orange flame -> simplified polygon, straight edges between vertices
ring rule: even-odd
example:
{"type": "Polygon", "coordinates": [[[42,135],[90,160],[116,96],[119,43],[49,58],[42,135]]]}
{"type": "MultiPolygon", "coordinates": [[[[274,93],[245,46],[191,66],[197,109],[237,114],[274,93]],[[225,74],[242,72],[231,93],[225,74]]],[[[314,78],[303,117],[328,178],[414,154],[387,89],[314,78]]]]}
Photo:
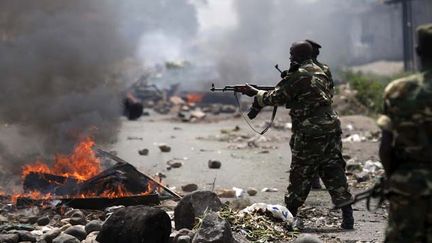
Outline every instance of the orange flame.
{"type": "Polygon", "coordinates": [[[85,137],[80,143],[76,145],[71,155],[56,155],[54,164],[51,168],[46,164],[41,161],[37,161],[33,164],[24,166],[22,173],[23,178],[29,174],[33,172],[38,173],[45,173],[67,177],[73,177],[79,180],[85,180],[90,178],[96,175],[101,171],[100,160],[96,156],[92,148],[96,143],[89,137],[85,137]]]}

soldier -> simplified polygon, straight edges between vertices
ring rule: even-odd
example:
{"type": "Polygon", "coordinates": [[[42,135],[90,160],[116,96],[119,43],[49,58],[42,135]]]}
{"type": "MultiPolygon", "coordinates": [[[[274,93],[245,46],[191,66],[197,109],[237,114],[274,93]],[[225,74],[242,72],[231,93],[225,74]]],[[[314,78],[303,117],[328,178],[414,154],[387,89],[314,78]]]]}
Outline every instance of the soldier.
{"type": "MultiPolygon", "coordinates": [[[[341,153],[341,133],[340,122],[337,115],[331,108],[331,94],[327,84],[329,79],[322,69],[312,61],[312,47],[308,42],[302,41],[293,44],[290,50],[292,66],[298,64],[298,69],[282,80],[273,91],[266,91],[258,90],[249,85],[244,93],[249,96],[255,96],[253,106],[258,107],[284,105],[290,109],[290,115],[293,123],[291,140],[292,160],[290,174],[290,182],[285,200],[287,207],[295,217],[298,209],[305,201],[311,188],[312,179],[317,173],[321,177],[332,198],[333,203],[337,204],[349,201],[352,197],[349,191],[345,171],[345,163],[341,153]]],[[[354,222],[351,206],[347,206],[342,209],[343,221],[341,227],[345,229],[352,229],[354,222]]]]}
{"type": "Polygon", "coordinates": [[[382,130],[382,138],[380,146],[380,155],[388,180],[388,199],[390,203],[388,223],[385,242],[432,242],[432,24],[420,26],[417,30],[418,36],[418,43],[417,52],[420,57],[423,72],[391,82],[386,88],[384,94],[384,114],[380,116],[377,123],[382,130]]]}

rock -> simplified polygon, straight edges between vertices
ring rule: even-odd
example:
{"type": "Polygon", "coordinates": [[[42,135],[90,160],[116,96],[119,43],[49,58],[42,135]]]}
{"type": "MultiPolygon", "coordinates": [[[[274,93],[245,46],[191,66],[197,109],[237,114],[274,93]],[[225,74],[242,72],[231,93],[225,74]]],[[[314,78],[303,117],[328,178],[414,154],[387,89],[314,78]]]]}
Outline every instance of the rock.
{"type": "Polygon", "coordinates": [[[173,234],[171,234],[172,240],[172,242],[187,242],[187,240],[188,238],[190,243],[194,235],[194,232],[191,230],[183,228],[178,231],[173,232],[173,234]]]}
{"type": "Polygon", "coordinates": [[[264,188],[260,191],[265,192],[278,192],[278,189],[276,188],[264,188]]]}
{"type": "Polygon", "coordinates": [[[47,243],[51,243],[56,237],[60,235],[61,231],[59,228],[54,228],[56,229],[53,229],[42,235],[41,239],[45,240],[47,243]]]}
{"type": "Polygon", "coordinates": [[[303,234],[305,235],[300,235],[295,241],[295,243],[323,243],[323,241],[321,241],[318,237],[308,234],[303,234]]]}
{"type": "Polygon", "coordinates": [[[364,182],[370,179],[370,175],[367,171],[363,171],[359,173],[357,173],[354,175],[356,180],[360,183],[360,182],[364,182]]]}
{"type": "Polygon", "coordinates": [[[85,218],[85,216],[83,212],[81,210],[77,209],[73,209],[65,213],[65,216],[68,217],[78,217],[85,218]]]}
{"type": "Polygon", "coordinates": [[[217,169],[221,168],[221,162],[216,160],[209,160],[208,163],[208,167],[211,169],[217,169]]]}
{"type": "Polygon", "coordinates": [[[257,193],[258,192],[257,189],[250,187],[247,189],[247,194],[250,196],[255,196],[257,193]]]}
{"type": "Polygon", "coordinates": [[[9,222],[8,218],[2,215],[0,215],[0,223],[5,223],[9,222]]]}
{"type": "Polygon", "coordinates": [[[139,155],[141,155],[145,156],[149,154],[149,149],[145,149],[147,148],[140,150],[138,151],[139,155]]]}
{"type": "Polygon", "coordinates": [[[241,210],[251,205],[253,205],[252,204],[249,198],[237,198],[239,199],[232,200],[230,203],[230,207],[237,210],[241,210]]]}
{"type": "Polygon", "coordinates": [[[44,217],[40,217],[37,221],[37,224],[40,226],[44,226],[49,224],[50,222],[50,220],[48,216],[42,216],[44,217]]]}
{"type": "Polygon", "coordinates": [[[352,162],[348,161],[346,167],[346,171],[351,172],[358,171],[362,171],[363,169],[361,164],[357,162],[352,162]]]}
{"type": "Polygon", "coordinates": [[[188,184],[181,186],[181,189],[185,192],[192,192],[197,190],[198,188],[199,187],[195,184],[192,183],[188,184]]]}
{"type": "Polygon", "coordinates": [[[175,242],[176,243],[191,243],[191,237],[187,235],[181,235],[183,236],[179,236],[175,242]]]}
{"type": "Polygon", "coordinates": [[[97,241],[105,243],[115,243],[119,242],[138,243],[144,242],[149,243],[168,243],[171,231],[171,220],[167,213],[160,209],[146,206],[130,206],[118,210],[111,215],[103,225],[101,230],[96,239],[97,241]]]}
{"type": "Polygon", "coordinates": [[[234,243],[235,241],[232,234],[230,224],[225,220],[219,217],[217,213],[213,212],[209,212],[211,213],[206,214],[202,222],[201,226],[196,233],[191,243],[234,243]]]}
{"type": "Polygon", "coordinates": [[[95,231],[100,231],[102,228],[102,221],[98,220],[94,220],[90,221],[90,222],[86,224],[85,228],[85,232],[88,234],[95,231]]]}
{"type": "Polygon", "coordinates": [[[235,198],[236,196],[236,191],[232,189],[219,189],[215,191],[217,192],[216,193],[218,197],[223,198],[235,198]]]}
{"type": "Polygon", "coordinates": [[[179,160],[169,160],[168,162],[167,160],[167,165],[168,165],[172,168],[180,168],[182,166],[183,162],[179,160]]]}
{"type": "Polygon", "coordinates": [[[87,234],[85,230],[84,226],[80,225],[75,225],[68,228],[63,232],[66,234],[68,234],[73,236],[81,241],[85,239],[87,235],[87,234]]]}
{"type": "Polygon", "coordinates": [[[198,120],[203,119],[206,117],[206,113],[205,113],[201,110],[199,109],[197,109],[195,110],[190,113],[191,117],[198,119],[198,120]]]}
{"type": "Polygon", "coordinates": [[[72,225],[85,225],[87,224],[87,220],[85,218],[81,217],[77,216],[79,217],[74,217],[70,218],[69,223],[72,225]]]}
{"type": "Polygon", "coordinates": [[[159,148],[161,152],[170,152],[171,151],[171,147],[165,144],[161,144],[160,146],[159,144],[159,148]]]}
{"type": "Polygon", "coordinates": [[[195,217],[200,217],[207,210],[217,211],[222,207],[222,203],[215,193],[210,191],[197,191],[183,197],[179,202],[177,206],[174,211],[175,228],[180,229],[184,228],[191,229],[193,228],[195,221],[195,217]]]}
{"type": "Polygon", "coordinates": [[[0,234],[0,242],[3,243],[18,243],[19,239],[19,238],[18,234],[0,234]]]}
{"type": "Polygon", "coordinates": [[[91,233],[87,235],[86,239],[83,241],[81,242],[84,243],[98,243],[97,239],[96,241],[97,236],[99,233],[99,231],[95,231],[91,232],[91,233]]]}
{"type": "Polygon", "coordinates": [[[68,234],[62,233],[53,240],[52,243],[80,243],[80,240],[79,240],[73,236],[68,234]]]}
{"type": "Polygon", "coordinates": [[[14,233],[18,234],[19,238],[19,240],[20,242],[25,241],[32,242],[36,242],[36,237],[29,232],[27,231],[21,230],[19,230],[15,232],[14,233]]]}

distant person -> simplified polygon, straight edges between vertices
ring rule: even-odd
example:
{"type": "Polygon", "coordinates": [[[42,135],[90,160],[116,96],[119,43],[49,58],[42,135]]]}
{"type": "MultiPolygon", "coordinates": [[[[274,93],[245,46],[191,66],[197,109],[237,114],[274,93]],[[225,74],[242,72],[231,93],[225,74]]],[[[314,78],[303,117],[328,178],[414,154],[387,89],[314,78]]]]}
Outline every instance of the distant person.
{"type": "Polygon", "coordinates": [[[384,114],[378,118],[378,124],[382,130],[382,137],[380,147],[380,157],[386,173],[389,193],[387,198],[390,202],[388,224],[386,232],[385,242],[432,242],[432,24],[420,26],[417,30],[418,38],[418,45],[417,50],[422,66],[422,72],[400,79],[391,82],[386,88],[384,94],[384,114]]]}
{"type": "MultiPolygon", "coordinates": [[[[312,60],[313,52],[312,45],[304,40],[293,44],[290,50],[291,67],[298,67],[279,82],[273,91],[258,90],[246,84],[247,88],[243,93],[249,96],[255,96],[253,107],[259,109],[265,106],[286,106],[290,111],[293,135],[290,141],[292,157],[289,180],[288,192],[285,197],[286,206],[296,218],[295,223],[301,221],[296,217],[298,210],[304,203],[310,191],[313,178],[319,174],[330,194],[333,203],[337,205],[351,201],[352,197],[348,189],[347,179],[345,173],[345,162],[342,156],[341,128],[338,117],[331,107],[331,96],[329,86],[329,76],[312,60]]],[[[341,227],[345,229],[353,229],[354,222],[352,206],[348,205],[342,208],[342,222],[341,227]]]]}

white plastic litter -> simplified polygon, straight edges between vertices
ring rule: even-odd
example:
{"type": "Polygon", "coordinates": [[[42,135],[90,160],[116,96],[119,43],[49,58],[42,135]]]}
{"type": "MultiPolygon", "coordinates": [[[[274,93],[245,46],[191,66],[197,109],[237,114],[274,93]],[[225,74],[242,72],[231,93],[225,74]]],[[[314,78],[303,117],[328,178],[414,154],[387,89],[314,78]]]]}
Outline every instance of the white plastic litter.
{"type": "Polygon", "coordinates": [[[263,213],[266,212],[270,212],[272,216],[276,219],[281,220],[289,224],[293,224],[294,218],[290,211],[285,207],[281,205],[275,205],[263,203],[256,203],[251,205],[240,211],[240,213],[246,213],[250,214],[255,212],[259,212],[263,213]]]}

